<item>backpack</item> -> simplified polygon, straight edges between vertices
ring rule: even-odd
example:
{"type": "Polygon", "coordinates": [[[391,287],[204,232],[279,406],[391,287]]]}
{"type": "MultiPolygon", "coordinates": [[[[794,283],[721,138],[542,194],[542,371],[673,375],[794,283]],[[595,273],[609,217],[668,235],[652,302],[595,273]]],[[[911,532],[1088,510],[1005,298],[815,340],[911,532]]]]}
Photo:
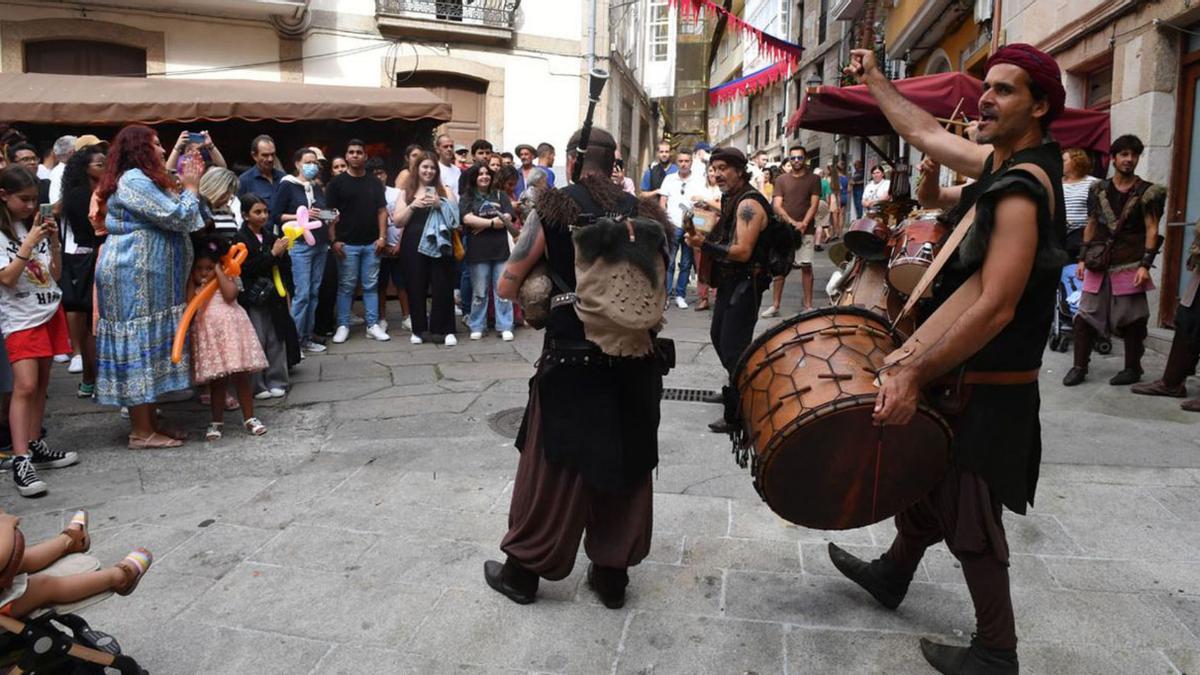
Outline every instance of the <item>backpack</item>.
{"type": "Polygon", "coordinates": [[[756,191],[744,193],[739,202],[752,198],[762,206],[767,216],[767,223],[760,235],[761,246],[756,244],[754,253],[756,257],[765,257],[765,260],[753,260],[757,264],[762,265],[772,277],[785,276],[790,273],[794,264],[797,247],[797,231],[776,216],[772,207],[764,195],[756,191]]]}

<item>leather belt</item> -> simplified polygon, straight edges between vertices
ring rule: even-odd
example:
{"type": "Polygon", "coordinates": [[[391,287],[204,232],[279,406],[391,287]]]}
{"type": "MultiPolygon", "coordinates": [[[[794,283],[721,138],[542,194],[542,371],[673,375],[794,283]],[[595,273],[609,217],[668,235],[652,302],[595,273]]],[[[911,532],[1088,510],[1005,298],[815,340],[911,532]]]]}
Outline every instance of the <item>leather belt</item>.
{"type": "Polygon", "coordinates": [[[953,372],[930,383],[935,386],[952,386],[956,384],[1005,386],[1030,384],[1038,381],[1040,369],[1034,369],[1023,371],[967,371],[955,376],[953,372]]]}

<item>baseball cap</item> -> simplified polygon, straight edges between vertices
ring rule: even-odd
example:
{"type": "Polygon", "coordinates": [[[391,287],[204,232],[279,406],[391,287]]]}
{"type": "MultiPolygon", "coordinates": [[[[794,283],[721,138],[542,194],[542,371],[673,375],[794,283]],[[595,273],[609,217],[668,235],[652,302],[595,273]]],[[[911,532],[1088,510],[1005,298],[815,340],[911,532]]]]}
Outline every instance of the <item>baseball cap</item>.
{"type": "Polygon", "coordinates": [[[105,148],[109,145],[107,141],[103,141],[96,136],[91,134],[86,134],[78,137],[74,145],[75,151],[79,151],[88,146],[99,145],[105,148]]]}
{"type": "Polygon", "coordinates": [[[464,153],[468,152],[469,149],[463,144],[455,144],[454,150],[455,154],[464,153]]]}

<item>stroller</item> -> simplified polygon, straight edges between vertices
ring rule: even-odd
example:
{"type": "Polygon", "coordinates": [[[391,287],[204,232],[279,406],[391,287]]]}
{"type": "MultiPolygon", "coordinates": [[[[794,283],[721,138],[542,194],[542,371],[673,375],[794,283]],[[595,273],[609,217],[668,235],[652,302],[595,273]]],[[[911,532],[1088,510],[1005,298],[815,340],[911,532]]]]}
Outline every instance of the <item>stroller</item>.
{"type": "MultiPolygon", "coordinates": [[[[124,675],[148,675],[131,657],[123,655],[115,639],[90,627],[85,621],[74,613],[105,600],[114,593],[107,591],[77,602],[38,611],[23,619],[0,615],[0,673],[7,675],[103,675],[114,670],[124,675]]],[[[66,576],[100,569],[100,561],[89,555],[77,553],[66,556],[41,572],[49,575],[66,576]]]]}
{"type": "MultiPolygon", "coordinates": [[[[1077,264],[1071,263],[1062,268],[1056,295],[1056,304],[1049,342],[1049,349],[1063,353],[1069,351],[1073,343],[1073,320],[1078,310],[1083,285],[1076,275],[1077,264]]],[[[1101,355],[1106,355],[1112,352],[1111,340],[1097,337],[1092,348],[1101,355]]]]}

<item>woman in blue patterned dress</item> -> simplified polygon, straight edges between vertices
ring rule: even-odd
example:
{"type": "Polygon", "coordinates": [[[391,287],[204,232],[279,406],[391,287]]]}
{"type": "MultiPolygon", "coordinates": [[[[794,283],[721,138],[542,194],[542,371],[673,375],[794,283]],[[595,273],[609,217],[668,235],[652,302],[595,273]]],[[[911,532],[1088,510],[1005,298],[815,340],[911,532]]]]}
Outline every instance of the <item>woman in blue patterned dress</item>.
{"type": "Polygon", "coordinates": [[[170,357],[173,339],[187,302],[186,285],[193,260],[189,234],[203,227],[197,188],[204,165],[195,158],[185,161],[179,178],[183,189],[177,189],[164,164],[165,151],[153,129],[135,124],[124,128],[113,141],[104,177],[96,189],[101,204],[107,203],[105,225],[109,236],[100,253],[96,273],[98,313],[96,331],[98,370],[96,397],[101,404],[128,406],[131,420],[129,448],[179,447],[187,434],[159,427],[153,405],[165,393],[191,388],[190,362],[186,348],[181,363],[172,363],[170,357]]]}

